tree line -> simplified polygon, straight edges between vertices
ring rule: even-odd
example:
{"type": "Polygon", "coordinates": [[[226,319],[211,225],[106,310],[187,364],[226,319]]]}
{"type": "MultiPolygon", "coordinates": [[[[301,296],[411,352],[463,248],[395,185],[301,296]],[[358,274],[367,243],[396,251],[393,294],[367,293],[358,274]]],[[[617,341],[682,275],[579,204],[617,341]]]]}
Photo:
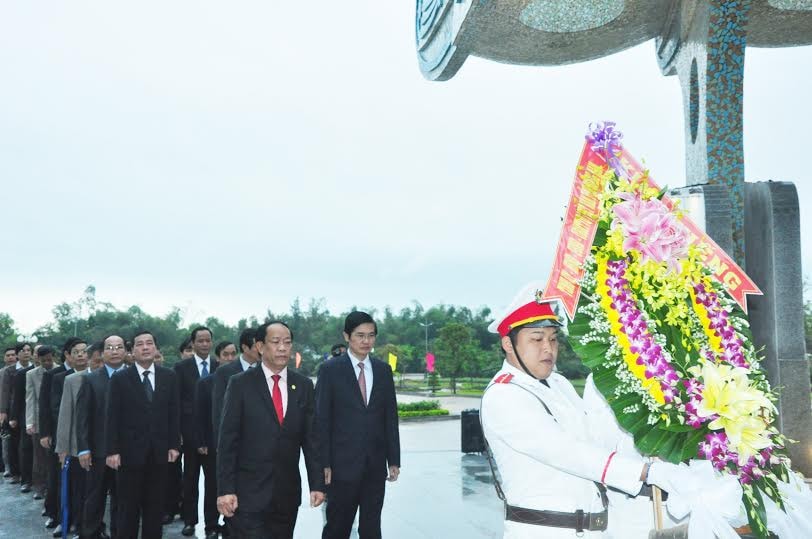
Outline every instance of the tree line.
{"type": "MultiPolygon", "coordinates": [[[[314,375],[332,346],[343,341],[342,331],[344,318],[354,307],[345,312],[333,314],[326,308],[324,299],[310,299],[305,305],[297,298],[286,312],[275,312],[269,309],[261,317],[251,316],[240,320],[232,326],[213,316],[204,320],[184,321],[180,308],[172,308],[164,317],[148,313],[138,306],[119,309],[111,304],[95,301],[95,290],[91,285],[79,301],[71,303],[63,302],[52,308],[53,321],[32,333],[38,342],[60,346],[70,337],[77,335],[92,343],[111,333],[118,333],[127,339],[137,328],[148,327],[155,334],[167,364],[172,365],[179,357],[178,348],[194,326],[205,325],[212,330],[215,343],[225,340],[237,343],[239,335],[245,328],[257,326],[266,320],[281,319],[290,326],[294,335],[294,351],[301,353],[302,361],[299,371],[306,375],[314,375]]],[[[503,357],[498,336],[488,332],[487,328],[493,317],[491,309],[483,306],[475,310],[454,305],[438,305],[426,308],[417,302],[396,311],[389,307],[360,309],[370,313],[379,325],[375,355],[386,361],[389,353],[397,355],[397,373],[424,373],[426,351],[435,354],[435,367],[439,374],[454,381],[460,377],[490,377],[501,368],[503,357]]],[[[558,361],[559,372],[571,378],[583,377],[589,372],[575,355],[566,340],[562,336],[558,361]]],[[[0,341],[5,345],[12,345],[24,337],[15,330],[13,320],[8,314],[0,313],[0,341]]]]}

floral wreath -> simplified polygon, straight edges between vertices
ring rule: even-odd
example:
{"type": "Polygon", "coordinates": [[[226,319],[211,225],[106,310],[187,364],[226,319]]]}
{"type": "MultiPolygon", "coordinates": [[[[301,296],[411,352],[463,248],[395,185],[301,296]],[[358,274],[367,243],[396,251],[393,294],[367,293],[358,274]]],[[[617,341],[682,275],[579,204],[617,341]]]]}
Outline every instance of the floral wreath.
{"type": "Polygon", "coordinates": [[[760,537],[768,537],[763,495],[785,508],[776,481],[788,479],[789,461],[784,452],[786,441],[773,424],[776,416],[775,396],[759,363],[745,314],[703,261],[703,246],[692,242],[677,202],[665,204],[662,194],[645,172],[630,178],[619,159],[621,135],[610,121],[592,126],[587,138],[593,150],[606,158],[597,230],[584,269],[576,317],[569,326],[570,343],[593,373],[594,383],[607,400],[620,424],[633,436],[636,447],[644,454],[675,463],[694,458],[709,459],[716,470],[737,476],[743,487],[743,501],[752,531],[760,537]]]}

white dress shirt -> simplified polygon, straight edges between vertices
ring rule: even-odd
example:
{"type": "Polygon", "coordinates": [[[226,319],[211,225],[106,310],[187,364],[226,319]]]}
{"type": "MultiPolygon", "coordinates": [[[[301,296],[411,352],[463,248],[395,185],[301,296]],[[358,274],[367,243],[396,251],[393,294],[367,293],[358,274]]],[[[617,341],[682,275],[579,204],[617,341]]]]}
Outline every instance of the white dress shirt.
{"type": "Polygon", "coordinates": [[[154,364],[151,364],[149,368],[145,369],[137,363],[135,363],[138,375],[141,382],[143,384],[144,374],[145,370],[150,372],[148,378],[149,381],[152,386],[154,392],[156,387],[155,368],[154,364]]]}
{"type": "Polygon", "coordinates": [[[202,362],[206,360],[206,367],[208,371],[209,375],[212,374],[212,360],[210,356],[207,358],[201,358],[195,354],[194,357],[198,371],[199,376],[202,377],[202,373],[203,367],[202,362]]]}
{"type": "MultiPolygon", "coordinates": [[[[286,414],[288,398],[287,375],[287,366],[283,370],[278,373],[280,377],[278,382],[282,398],[283,410],[283,419],[286,414]]],[[[274,381],[272,377],[275,373],[263,363],[262,369],[272,398],[273,395],[274,381]]]]}
{"type": "Polygon", "coordinates": [[[371,367],[371,361],[368,355],[363,360],[355,357],[348,348],[347,353],[353,365],[356,378],[357,380],[360,376],[361,372],[359,366],[359,362],[363,362],[366,390],[366,399],[368,404],[370,398],[373,385],[373,371],[371,367]]]}
{"type": "Polygon", "coordinates": [[[255,365],[250,363],[245,360],[243,354],[240,354],[239,360],[241,364],[243,371],[245,371],[255,365]]]}

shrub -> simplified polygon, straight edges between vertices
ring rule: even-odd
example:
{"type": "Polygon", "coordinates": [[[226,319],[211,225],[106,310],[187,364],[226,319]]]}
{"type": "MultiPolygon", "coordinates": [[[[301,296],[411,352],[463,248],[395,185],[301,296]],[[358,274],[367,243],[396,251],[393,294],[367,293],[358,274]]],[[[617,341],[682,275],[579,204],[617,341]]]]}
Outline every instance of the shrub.
{"type": "Polygon", "coordinates": [[[400,411],[399,409],[398,415],[400,418],[419,417],[438,416],[442,416],[449,415],[449,411],[445,409],[432,409],[428,410],[420,410],[400,411]]]}
{"type": "Polygon", "coordinates": [[[398,403],[397,406],[399,412],[427,411],[440,409],[440,405],[439,401],[435,400],[425,400],[427,401],[422,401],[407,403],[398,403]]]}

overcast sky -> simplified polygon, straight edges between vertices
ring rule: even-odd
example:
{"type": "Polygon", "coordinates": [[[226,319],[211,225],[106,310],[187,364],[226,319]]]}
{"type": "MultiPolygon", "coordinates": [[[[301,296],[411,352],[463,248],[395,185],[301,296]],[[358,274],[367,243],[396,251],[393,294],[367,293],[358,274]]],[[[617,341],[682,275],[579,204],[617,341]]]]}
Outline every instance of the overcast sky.
{"type": "MultiPolygon", "coordinates": [[[[232,323],[246,316],[286,310],[294,298],[324,298],[335,313],[354,305],[399,308],[412,303],[502,307],[527,280],[546,279],[586,125],[601,118],[616,120],[632,153],[647,162],[659,184],[684,185],[683,121],[678,80],[660,75],[652,42],[597,61],[567,67],[535,68],[504,65],[471,58],[450,83],[425,82],[418,69],[413,46],[413,2],[369,0],[350,2],[148,2],[127,3],[77,1],[64,3],[4,2],[0,10],[0,171],[5,229],[0,286],[0,311],[10,314],[25,333],[49,321],[54,304],[77,299],[88,284],[97,286],[97,298],[123,308],[135,303],[158,315],[181,306],[189,322],[213,315],[232,323]]],[[[808,165],[812,47],[747,51],[745,82],[745,151],[747,180],[791,180],[798,185],[804,231],[812,221],[812,180],[808,165]]],[[[812,234],[802,235],[805,275],[812,266],[812,234]]]]}

